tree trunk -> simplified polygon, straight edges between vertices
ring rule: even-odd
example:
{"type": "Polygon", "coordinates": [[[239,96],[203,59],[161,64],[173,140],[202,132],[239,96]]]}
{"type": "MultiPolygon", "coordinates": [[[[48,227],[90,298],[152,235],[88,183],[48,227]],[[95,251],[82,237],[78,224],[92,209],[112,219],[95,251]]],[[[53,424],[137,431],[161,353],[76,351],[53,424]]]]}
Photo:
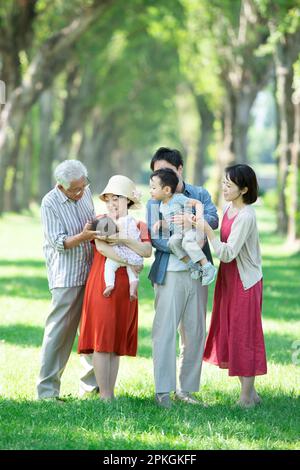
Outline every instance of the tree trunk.
{"type": "Polygon", "coordinates": [[[101,133],[95,136],[95,143],[94,158],[96,169],[97,180],[97,184],[101,183],[102,185],[106,183],[109,177],[118,172],[116,165],[115,158],[115,153],[118,148],[118,142],[119,134],[116,130],[115,125],[115,116],[112,112],[105,120],[105,122],[101,129],[101,133]]]}
{"type": "Polygon", "coordinates": [[[277,224],[277,228],[279,233],[283,234],[287,233],[288,220],[285,190],[286,190],[290,158],[290,144],[291,140],[289,136],[291,133],[291,127],[288,122],[289,121],[287,109],[288,107],[288,95],[290,92],[290,88],[292,84],[292,74],[285,68],[277,69],[277,90],[279,114],[279,140],[278,151],[279,155],[278,160],[278,201],[277,224]]]}
{"type": "Polygon", "coordinates": [[[105,117],[101,116],[99,109],[95,109],[92,114],[92,133],[87,138],[85,130],[81,151],[83,158],[89,172],[89,177],[93,191],[100,192],[101,188],[105,185],[109,177],[116,173],[112,156],[114,151],[118,145],[118,139],[117,134],[115,131],[115,114],[111,113],[105,117]]]}
{"type": "Polygon", "coordinates": [[[7,168],[18,152],[20,139],[28,111],[43,91],[49,87],[58,73],[63,69],[70,54],[70,49],[82,33],[86,31],[90,24],[96,20],[102,12],[104,7],[112,3],[113,0],[99,0],[82,16],[72,21],[71,24],[49,38],[42,46],[29,67],[20,87],[13,92],[9,100],[5,106],[0,118],[0,215],[3,211],[4,207],[4,185],[7,168]]]}
{"type": "Polygon", "coordinates": [[[51,133],[51,126],[53,119],[53,106],[54,100],[53,91],[50,89],[43,92],[40,98],[40,144],[39,167],[39,199],[41,200],[46,193],[52,188],[52,165],[54,157],[54,144],[53,137],[51,133]]]}
{"type": "Polygon", "coordinates": [[[26,127],[26,132],[25,130],[26,138],[26,147],[22,150],[20,159],[21,167],[21,181],[18,185],[18,192],[17,190],[19,206],[21,210],[28,209],[30,208],[31,191],[32,173],[33,168],[32,167],[33,147],[32,126],[30,122],[26,127]]]}
{"type": "Polygon", "coordinates": [[[289,170],[289,165],[291,161],[291,151],[293,139],[294,127],[294,111],[292,101],[293,71],[293,63],[296,58],[296,51],[299,49],[296,42],[296,48],[294,42],[296,38],[293,36],[285,36],[281,43],[277,43],[275,58],[276,68],[277,98],[279,117],[279,142],[277,150],[278,158],[278,174],[277,178],[278,184],[278,200],[277,223],[277,231],[282,234],[286,235],[288,228],[288,217],[286,203],[286,189],[289,170]]]}
{"type": "MultiPolygon", "coordinates": [[[[10,96],[13,91],[20,85],[21,80],[21,76],[19,54],[19,50],[16,43],[16,39],[15,35],[11,33],[9,39],[13,42],[10,45],[9,49],[2,53],[2,58],[3,62],[1,78],[3,78],[6,88],[6,95],[10,96]]],[[[17,141],[15,146],[11,153],[7,167],[9,171],[8,177],[4,183],[4,200],[3,207],[5,211],[19,212],[19,208],[17,198],[17,173],[18,159],[20,148],[20,143],[17,141]]]]}
{"type": "Polygon", "coordinates": [[[235,156],[233,152],[233,123],[234,117],[233,115],[234,111],[231,100],[227,99],[225,101],[223,113],[221,120],[222,122],[222,130],[218,139],[219,143],[219,150],[217,156],[217,164],[215,173],[216,177],[214,182],[215,186],[212,191],[212,199],[219,208],[222,204],[221,183],[224,173],[225,168],[229,165],[234,163],[235,156]]]}
{"type": "Polygon", "coordinates": [[[201,120],[201,127],[197,155],[195,163],[194,174],[195,175],[194,184],[203,185],[204,181],[204,172],[205,164],[208,159],[208,147],[212,137],[213,130],[214,116],[209,107],[203,95],[196,95],[195,99],[197,107],[201,120]]]}
{"type": "MultiPolygon", "coordinates": [[[[240,13],[238,23],[229,23],[229,29],[226,39],[222,35],[221,38],[226,42],[218,45],[223,52],[220,56],[220,61],[221,69],[220,78],[223,83],[227,98],[231,106],[231,118],[227,125],[232,125],[232,139],[231,152],[233,152],[235,161],[241,163],[247,163],[247,136],[249,125],[251,108],[259,90],[265,86],[269,79],[272,65],[272,61],[270,57],[256,57],[255,53],[258,47],[265,43],[268,35],[268,29],[265,21],[258,13],[255,3],[251,0],[240,0],[240,13]]],[[[218,30],[216,34],[218,37],[218,30]]]]}
{"type": "Polygon", "coordinates": [[[82,71],[77,63],[71,63],[67,74],[65,87],[68,92],[63,105],[63,118],[59,129],[55,137],[54,150],[55,159],[60,162],[66,159],[71,158],[76,159],[80,154],[84,147],[84,140],[86,137],[86,127],[85,123],[89,121],[94,105],[94,103],[90,98],[91,94],[93,96],[95,88],[95,77],[88,71],[82,71]]]}
{"type": "Polygon", "coordinates": [[[63,106],[63,118],[59,129],[55,137],[55,147],[54,151],[56,160],[60,162],[66,159],[70,158],[70,151],[72,144],[72,138],[75,131],[82,126],[84,119],[82,115],[82,104],[84,97],[81,100],[80,91],[82,88],[82,82],[79,86],[80,78],[80,72],[78,64],[72,62],[68,67],[65,86],[67,93],[63,106]]]}
{"type": "Polygon", "coordinates": [[[290,243],[293,243],[300,238],[300,181],[299,177],[300,169],[300,90],[297,90],[292,97],[294,108],[294,133],[291,151],[291,168],[290,173],[291,179],[290,183],[291,195],[291,199],[288,224],[288,239],[290,243]]]}
{"type": "Polygon", "coordinates": [[[235,118],[233,125],[233,149],[235,156],[235,162],[240,163],[247,164],[248,133],[250,121],[250,112],[258,91],[256,86],[250,87],[248,83],[238,94],[235,98],[235,105],[236,109],[234,114],[235,118]]]}
{"type": "MultiPolygon", "coordinates": [[[[5,174],[6,178],[2,180],[4,181],[3,188],[3,208],[5,211],[18,212],[21,210],[18,204],[17,197],[17,174],[18,160],[20,144],[20,138],[18,141],[18,145],[16,145],[11,153],[10,158],[9,164],[6,169],[8,170],[5,174]]],[[[1,175],[1,169],[0,172],[1,175]]]]}

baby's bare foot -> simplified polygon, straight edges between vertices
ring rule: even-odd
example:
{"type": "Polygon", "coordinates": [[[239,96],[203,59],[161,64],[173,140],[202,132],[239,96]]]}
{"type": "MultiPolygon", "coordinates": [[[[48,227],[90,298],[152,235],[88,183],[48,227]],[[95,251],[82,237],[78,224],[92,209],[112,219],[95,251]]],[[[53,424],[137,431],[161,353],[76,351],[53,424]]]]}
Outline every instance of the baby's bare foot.
{"type": "Polygon", "coordinates": [[[132,301],[136,299],[137,299],[137,295],[131,294],[130,295],[130,301],[132,301]]]}
{"type": "Polygon", "coordinates": [[[114,286],[107,286],[105,290],[103,292],[103,296],[105,297],[109,297],[114,288],[114,286]]]}
{"type": "Polygon", "coordinates": [[[137,293],[138,281],[137,281],[130,283],[130,301],[132,301],[136,299],[137,299],[137,293]]]}

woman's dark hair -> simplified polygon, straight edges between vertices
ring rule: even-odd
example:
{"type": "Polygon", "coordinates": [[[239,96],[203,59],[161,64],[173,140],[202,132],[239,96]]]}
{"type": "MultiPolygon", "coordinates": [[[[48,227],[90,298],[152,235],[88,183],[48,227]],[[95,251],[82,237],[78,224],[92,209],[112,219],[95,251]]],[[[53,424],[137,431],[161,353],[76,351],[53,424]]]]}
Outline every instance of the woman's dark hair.
{"type": "Polygon", "coordinates": [[[150,167],[153,172],[154,170],[154,166],[155,162],[160,160],[164,160],[176,167],[178,170],[179,166],[183,166],[183,159],[181,153],[177,150],[164,147],[160,147],[155,153],[151,160],[150,167]]]}
{"type": "Polygon", "coordinates": [[[243,195],[243,199],[244,203],[248,204],[252,204],[257,200],[258,194],[258,184],[256,175],[253,169],[249,166],[245,164],[235,164],[237,165],[230,166],[225,169],[226,178],[227,177],[241,189],[247,187],[248,191],[243,195]]]}
{"type": "Polygon", "coordinates": [[[165,168],[154,171],[151,175],[150,178],[151,179],[154,177],[158,177],[162,188],[169,186],[171,189],[171,193],[174,194],[176,190],[177,186],[179,182],[179,178],[173,170],[169,168],[165,168]]]}

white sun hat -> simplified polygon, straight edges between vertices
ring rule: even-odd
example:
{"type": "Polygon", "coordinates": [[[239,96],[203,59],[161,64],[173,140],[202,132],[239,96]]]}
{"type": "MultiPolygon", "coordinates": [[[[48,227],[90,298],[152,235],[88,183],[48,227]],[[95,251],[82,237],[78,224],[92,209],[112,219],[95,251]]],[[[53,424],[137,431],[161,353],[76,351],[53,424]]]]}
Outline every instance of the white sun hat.
{"type": "Polygon", "coordinates": [[[141,203],[140,201],[141,197],[141,193],[137,190],[136,186],[133,181],[129,178],[125,176],[121,175],[113,175],[109,180],[105,188],[98,197],[103,201],[105,201],[104,195],[109,194],[113,194],[118,196],[122,196],[127,198],[134,203],[129,209],[141,209],[141,203]]]}

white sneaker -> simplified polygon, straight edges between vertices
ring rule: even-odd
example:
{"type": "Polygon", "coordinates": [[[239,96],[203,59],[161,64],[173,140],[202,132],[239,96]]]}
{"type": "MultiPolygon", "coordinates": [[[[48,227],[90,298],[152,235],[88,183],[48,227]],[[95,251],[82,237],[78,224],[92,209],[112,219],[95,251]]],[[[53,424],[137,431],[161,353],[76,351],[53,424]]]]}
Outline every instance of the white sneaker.
{"type": "Polygon", "coordinates": [[[174,396],[175,400],[178,400],[188,404],[195,405],[200,405],[205,408],[209,407],[208,406],[207,404],[201,401],[200,401],[196,398],[189,392],[176,391],[175,395],[174,396]]]}
{"type": "Polygon", "coordinates": [[[204,265],[202,265],[202,285],[205,286],[211,284],[215,279],[217,272],[217,270],[215,266],[214,266],[209,262],[204,265]]]}
{"type": "Polygon", "coordinates": [[[174,396],[175,400],[178,400],[184,402],[188,404],[196,405],[200,405],[200,402],[191,395],[191,393],[187,392],[176,392],[174,396]]]}
{"type": "Polygon", "coordinates": [[[158,406],[164,408],[171,408],[172,404],[169,393],[156,393],[155,396],[155,400],[158,406]]]}
{"type": "Polygon", "coordinates": [[[195,280],[197,280],[201,278],[202,274],[202,270],[200,269],[194,269],[196,270],[192,270],[190,271],[191,275],[191,278],[195,280]]]}

